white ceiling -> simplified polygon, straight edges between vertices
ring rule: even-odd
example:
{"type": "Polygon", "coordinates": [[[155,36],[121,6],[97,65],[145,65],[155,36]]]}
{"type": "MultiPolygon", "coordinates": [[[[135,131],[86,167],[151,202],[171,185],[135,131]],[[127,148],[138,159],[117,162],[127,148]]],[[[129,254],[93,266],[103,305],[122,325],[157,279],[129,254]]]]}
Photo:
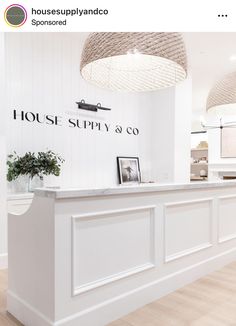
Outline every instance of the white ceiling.
{"type": "Polygon", "coordinates": [[[183,38],[184,36],[187,51],[189,71],[192,76],[193,86],[193,112],[195,116],[199,115],[205,112],[205,106],[208,93],[210,89],[214,84],[215,82],[226,74],[231,72],[236,71],[236,33],[208,33],[183,33],[183,38]],[[235,56],[235,60],[230,60],[231,56],[235,56]]]}

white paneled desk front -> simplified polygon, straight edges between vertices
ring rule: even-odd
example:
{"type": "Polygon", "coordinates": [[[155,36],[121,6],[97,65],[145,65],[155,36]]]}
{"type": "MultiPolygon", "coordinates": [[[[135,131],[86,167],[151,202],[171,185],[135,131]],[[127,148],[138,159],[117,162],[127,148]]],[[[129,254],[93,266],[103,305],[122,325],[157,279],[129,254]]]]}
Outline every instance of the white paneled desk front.
{"type": "Polygon", "coordinates": [[[20,216],[9,214],[9,272],[8,311],[27,326],[102,326],[214,270],[236,259],[236,181],[223,181],[214,183],[204,182],[190,184],[148,185],[87,190],[75,189],[54,190],[44,189],[37,190],[30,209],[20,216]]]}

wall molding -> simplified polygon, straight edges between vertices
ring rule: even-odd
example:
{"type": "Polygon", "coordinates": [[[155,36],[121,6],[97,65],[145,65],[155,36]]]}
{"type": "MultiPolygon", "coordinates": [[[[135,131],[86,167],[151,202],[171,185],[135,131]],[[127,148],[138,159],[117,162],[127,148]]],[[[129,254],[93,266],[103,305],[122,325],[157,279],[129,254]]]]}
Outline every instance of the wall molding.
{"type": "Polygon", "coordinates": [[[76,214],[71,216],[71,237],[72,241],[71,246],[72,256],[71,254],[72,272],[72,297],[97,288],[136,274],[142,272],[146,271],[155,267],[156,266],[155,257],[155,224],[156,208],[155,204],[150,206],[141,206],[122,209],[109,210],[105,211],[91,213],[81,214],[76,214]],[[151,214],[149,215],[150,221],[150,262],[140,265],[134,267],[124,271],[110,275],[107,277],[98,279],[94,281],[78,286],[76,286],[75,281],[76,270],[75,266],[76,252],[76,238],[75,229],[77,221],[96,219],[107,216],[107,217],[119,214],[131,213],[141,211],[147,211],[151,214]]]}
{"type": "Polygon", "coordinates": [[[96,280],[96,281],[81,285],[82,286],[74,287],[73,289],[73,293],[72,291],[73,296],[75,296],[81,294],[90,290],[95,289],[101,286],[109,284],[127,277],[132,276],[138,273],[146,271],[155,267],[155,265],[151,263],[149,263],[124,271],[120,273],[114,274],[108,277],[101,279],[96,280]]]}
{"type": "Polygon", "coordinates": [[[236,239],[236,233],[232,234],[227,236],[221,237],[218,238],[218,243],[221,244],[232,240],[236,239]]]}
{"type": "Polygon", "coordinates": [[[236,233],[228,234],[230,235],[220,237],[220,229],[219,231],[220,225],[220,202],[223,200],[231,199],[235,199],[236,201],[236,195],[232,195],[234,194],[230,195],[226,195],[220,196],[218,198],[217,206],[218,204],[217,211],[217,243],[220,244],[236,239],[236,233]]]}
{"type": "Polygon", "coordinates": [[[208,198],[203,198],[190,200],[182,201],[176,201],[165,203],[164,206],[166,208],[174,206],[185,205],[190,205],[195,203],[208,202],[213,202],[214,198],[212,197],[206,197],[208,198]]]}
{"type": "Polygon", "coordinates": [[[207,249],[211,248],[213,245],[213,205],[214,199],[213,197],[210,197],[206,198],[201,198],[192,200],[180,201],[171,202],[164,204],[164,263],[168,263],[173,261],[198,252],[207,249]],[[209,202],[210,207],[209,222],[209,240],[208,242],[200,243],[196,246],[182,250],[178,252],[171,255],[167,255],[166,250],[166,220],[167,216],[166,211],[169,207],[174,207],[184,205],[189,205],[199,203],[203,203],[205,202],[209,202]]]}
{"type": "Polygon", "coordinates": [[[170,256],[165,256],[165,263],[167,263],[184,257],[200,251],[206,249],[207,249],[213,246],[213,244],[209,242],[206,242],[208,243],[198,245],[198,246],[187,249],[177,253],[178,254],[168,255],[170,256]]]}

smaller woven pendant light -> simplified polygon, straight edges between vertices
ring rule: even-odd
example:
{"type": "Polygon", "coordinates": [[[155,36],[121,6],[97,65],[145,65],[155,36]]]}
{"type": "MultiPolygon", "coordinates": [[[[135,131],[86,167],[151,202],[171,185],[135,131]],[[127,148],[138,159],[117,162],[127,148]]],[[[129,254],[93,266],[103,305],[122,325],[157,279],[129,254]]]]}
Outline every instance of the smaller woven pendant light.
{"type": "Polygon", "coordinates": [[[85,43],[82,54],[80,70],[83,78],[93,84],[102,88],[119,91],[149,91],[172,86],[186,78],[187,72],[187,63],[185,47],[181,33],[123,33],[91,33],[85,43]]]}
{"type": "Polygon", "coordinates": [[[210,91],[208,96],[207,101],[206,109],[212,111],[214,110],[222,113],[228,111],[227,113],[236,113],[236,72],[234,72],[227,75],[222,79],[217,82],[210,91]],[[233,108],[234,112],[232,110],[233,108]]]}

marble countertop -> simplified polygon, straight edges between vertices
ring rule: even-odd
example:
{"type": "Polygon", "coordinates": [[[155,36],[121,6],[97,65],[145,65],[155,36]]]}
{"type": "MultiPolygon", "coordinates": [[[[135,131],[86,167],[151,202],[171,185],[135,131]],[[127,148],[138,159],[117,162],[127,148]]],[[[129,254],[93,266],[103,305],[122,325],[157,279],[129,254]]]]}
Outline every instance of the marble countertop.
{"type": "Polygon", "coordinates": [[[203,189],[225,187],[236,187],[236,180],[231,180],[223,181],[220,180],[212,182],[208,181],[192,182],[186,183],[182,183],[156,184],[158,183],[146,184],[134,185],[124,186],[122,185],[114,187],[106,188],[86,189],[78,188],[58,188],[60,189],[40,188],[35,191],[35,195],[42,197],[49,197],[58,199],[63,198],[87,197],[96,196],[112,195],[123,194],[128,194],[141,193],[154,192],[175,191],[180,190],[203,189]]]}

